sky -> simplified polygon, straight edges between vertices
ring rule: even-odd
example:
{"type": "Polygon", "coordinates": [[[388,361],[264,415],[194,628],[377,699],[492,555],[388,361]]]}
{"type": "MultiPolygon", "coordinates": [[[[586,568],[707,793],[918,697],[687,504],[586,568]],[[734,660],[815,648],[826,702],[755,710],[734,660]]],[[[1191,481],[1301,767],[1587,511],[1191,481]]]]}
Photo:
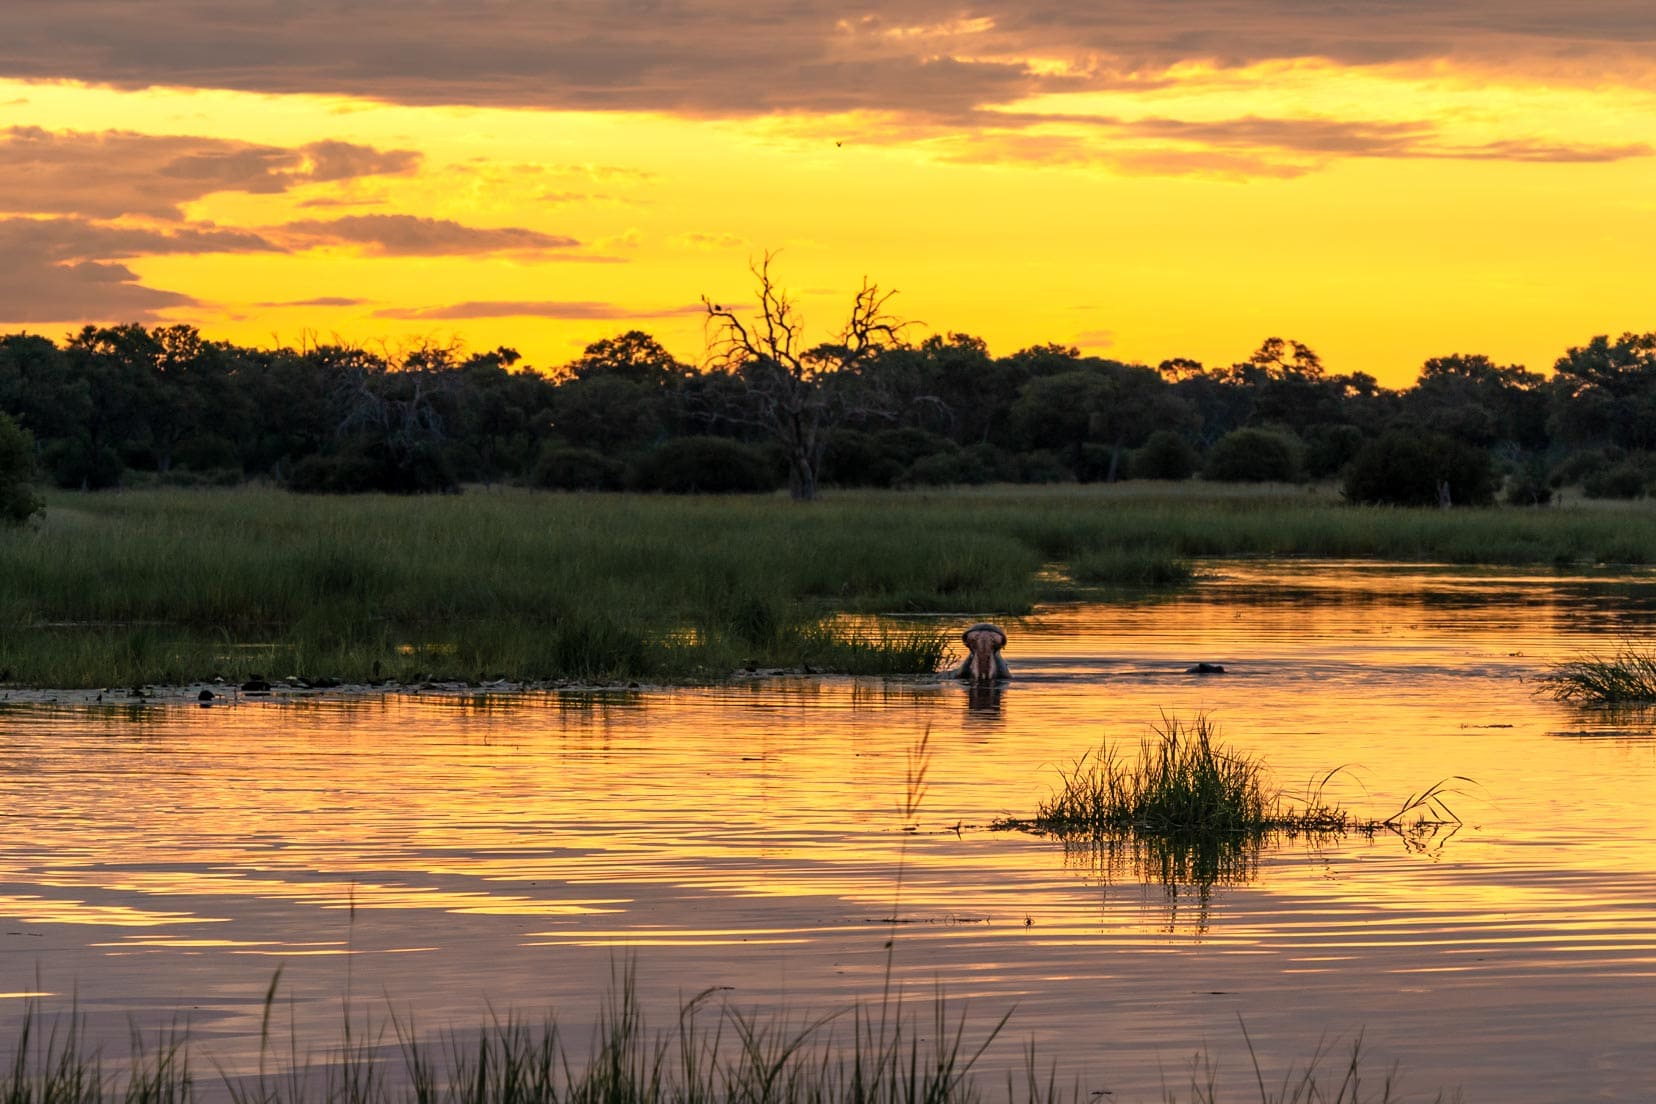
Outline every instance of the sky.
{"type": "Polygon", "coordinates": [[[0,328],[61,338],[87,323],[192,324],[209,337],[262,346],[342,341],[396,353],[432,343],[480,352],[505,344],[548,371],[573,360],[588,343],[638,327],[693,365],[708,359],[702,301],[751,303],[760,259],[801,304],[810,342],[832,338],[865,279],[888,291],[911,336],[965,332],[1000,354],[1050,342],[1136,363],[1188,356],[1213,366],[1242,360],[1269,335],[1308,343],[1332,372],[1368,371],[1389,386],[1408,386],[1428,357],[1475,352],[1540,371],[1596,334],[1656,329],[1648,268],[1656,250],[1656,4],[1635,0],[1140,0],[1130,3],[741,0],[4,0],[0,13],[0,328]]]}

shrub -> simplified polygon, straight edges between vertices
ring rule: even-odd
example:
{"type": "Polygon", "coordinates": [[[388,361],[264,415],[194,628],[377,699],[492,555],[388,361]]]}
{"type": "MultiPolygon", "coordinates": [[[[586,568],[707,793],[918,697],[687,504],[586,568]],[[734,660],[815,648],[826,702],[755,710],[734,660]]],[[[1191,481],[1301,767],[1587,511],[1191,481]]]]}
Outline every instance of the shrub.
{"type": "Polygon", "coordinates": [[[0,413],[0,524],[20,524],[44,508],[44,502],[32,493],[31,481],[34,473],[33,438],[30,433],[20,427],[7,415],[0,413]]]}
{"type": "Polygon", "coordinates": [[[593,449],[555,445],[542,449],[531,474],[532,483],[538,487],[561,490],[606,491],[622,489],[626,481],[626,465],[593,449]]]}
{"type": "MultiPolygon", "coordinates": [[[[840,429],[831,434],[820,476],[822,482],[842,486],[890,487],[918,456],[934,451],[954,451],[957,446],[945,438],[936,438],[929,442],[916,442],[903,431],[872,433],[860,430],[840,429]]],[[[932,438],[929,434],[915,430],[922,438],[932,438]]]]}
{"type": "Polygon", "coordinates": [[[1302,445],[1293,435],[1278,431],[1255,428],[1242,428],[1225,435],[1211,447],[1203,467],[1204,479],[1226,482],[1294,482],[1300,478],[1302,445]]]}
{"type": "Polygon", "coordinates": [[[1351,503],[1426,506],[1442,503],[1445,490],[1452,505],[1484,505],[1493,501],[1495,486],[1489,454],[1484,450],[1436,433],[1394,429],[1365,444],[1350,464],[1342,493],[1351,503]]]}
{"type": "Polygon", "coordinates": [[[125,471],[125,466],[116,451],[108,447],[94,448],[87,440],[78,438],[61,438],[47,444],[43,451],[42,460],[56,486],[67,489],[97,490],[118,486],[125,471]]]}
{"type": "Polygon", "coordinates": [[[692,436],[669,440],[643,456],[633,469],[631,483],[635,489],[679,494],[700,493],[759,493],[773,491],[783,484],[783,476],[761,450],[731,439],[711,436],[692,436]]]}
{"type": "Polygon", "coordinates": [[[1643,496],[1650,481],[1650,471],[1635,459],[1631,458],[1600,469],[1582,479],[1582,489],[1585,497],[1597,499],[1635,499],[1643,496]]]}
{"type": "Polygon", "coordinates": [[[1575,452],[1566,457],[1553,468],[1548,477],[1549,482],[1554,488],[1583,483],[1590,477],[1627,458],[1625,450],[1612,446],[1604,449],[1592,449],[1575,452]]]}
{"type": "Polygon", "coordinates": [[[1050,450],[1037,450],[1030,452],[1022,453],[1010,458],[1009,462],[1018,482],[1035,484],[1068,482],[1074,479],[1074,474],[1056,453],[1050,450]]]}
{"type": "Polygon", "coordinates": [[[914,461],[904,473],[900,481],[902,485],[914,486],[969,485],[993,482],[999,475],[998,456],[992,446],[974,446],[968,449],[923,456],[914,461]]]}
{"type": "Polygon", "coordinates": [[[1132,454],[1129,469],[1130,476],[1135,479],[1182,481],[1195,474],[1200,459],[1194,447],[1179,434],[1169,430],[1157,430],[1148,437],[1144,445],[1132,454]]]}
{"type": "Polygon", "coordinates": [[[1348,424],[1320,423],[1309,428],[1305,435],[1306,444],[1305,463],[1306,472],[1312,479],[1323,479],[1335,476],[1352,460],[1363,445],[1364,437],[1361,428],[1348,424]]]}
{"type": "Polygon", "coordinates": [[[1125,449],[1117,446],[1088,442],[1071,451],[1076,457],[1074,465],[1075,477],[1082,482],[1111,482],[1127,477],[1128,457],[1125,449]]]}
{"type": "Polygon", "coordinates": [[[1520,460],[1514,467],[1508,478],[1504,495],[1505,503],[1515,506],[1541,506],[1550,503],[1554,491],[1548,480],[1544,462],[1539,457],[1526,460],[1520,460]]]}
{"type": "Polygon", "coordinates": [[[363,444],[335,452],[307,456],[294,465],[287,481],[288,490],[300,493],[329,493],[334,494],[379,493],[406,494],[456,491],[457,481],[445,457],[431,448],[419,448],[395,457],[385,449],[363,444]]]}

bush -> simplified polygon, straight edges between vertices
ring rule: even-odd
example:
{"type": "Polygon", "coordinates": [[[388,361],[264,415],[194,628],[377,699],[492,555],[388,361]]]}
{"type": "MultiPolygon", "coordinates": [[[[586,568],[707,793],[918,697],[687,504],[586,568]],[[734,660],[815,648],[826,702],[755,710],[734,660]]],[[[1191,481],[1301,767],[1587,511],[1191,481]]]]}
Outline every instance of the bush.
{"type": "Polygon", "coordinates": [[[287,481],[288,490],[300,493],[328,493],[333,494],[378,493],[407,494],[457,491],[458,483],[445,457],[431,449],[416,449],[403,456],[392,456],[384,448],[363,445],[330,453],[307,456],[294,465],[287,481]]]}
{"type": "Polygon", "coordinates": [[[1607,448],[1585,450],[1572,453],[1553,468],[1548,477],[1550,483],[1554,488],[1584,483],[1589,478],[1624,460],[1627,454],[1623,449],[1612,446],[1607,448]]]}
{"type": "Polygon", "coordinates": [[[1493,501],[1495,486],[1489,454],[1484,450],[1436,433],[1397,429],[1386,432],[1361,448],[1349,467],[1344,486],[1344,495],[1351,503],[1426,506],[1443,503],[1446,491],[1450,505],[1484,505],[1493,501]]]}
{"type": "Polygon", "coordinates": [[[669,440],[643,456],[632,471],[631,485],[638,490],[685,494],[694,493],[759,493],[772,491],[783,485],[783,476],[761,450],[732,439],[708,436],[692,436],[669,440]]]}
{"type": "Polygon", "coordinates": [[[75,438],[61,438],[48,443],[43,451],[42,460],[55,485],[65,489],[98,490],[119,486],[125,471],[125,466],[116,451],[108,447],[94,448],[87,440],[75,438]]]}
{"type": "Polygon", "coordinates": [[[1539,457],[1520,461],[1514,467],[1508,478],[1504,495],[1505,503],[1515,506],[1541,506],[1550,503],[1554,490],[1549,484],[1544,462],[1539,457]]]}
{"type": "Polygon", "coordinates": [[[531,474],[533,485],[548,489],[583,491],[606,491],[623,489],[626,481],[626,465],[593,449],[555,445],[542,449],[531,474]]]}
{"type": "Polygon", "coordinates": [[[1021,453],[1009,459],[1010,468],[1018,482],[1032,484],[1043,484],[1067,482],[1074,480],[1074,473],[1055,452],[1048,450],[1038,450],[1030,452],[1021,453]]]}
{"type": "Polygon", "coordinates": [[[1081,482],[1109,482],[1125,478],[1127,474],[1128,458],[1125,448],[1089,442],[1070,450],[1076,457],[1074,465],[1075,477],[1081,482]]]}
{"type": "Polygon", "coordinates": [[[1305,470],[1311,479],[1325,479],[1337,475],[1356,455],[1364,443],[1363,432],[1358,426],[1347,424],[1322,423],[1311,426],[1306,432],[1305,470]]]}
{"type": "MultiPolygon", "coordinates": [[[[890,432],[874,433],[851,429],[838,429],[831,434],[820,474],[820,482],[841,486],[890,487],[913,460],[931,449],[923,448],[915,449],[909,441],[890,432]]],[[[939,437],[937,449],[952,451],[957,447],[952,442],[939,437]]]]}
{"type": "Polygon", "coordinates": [[[901,485],[912,486],[973,485],[993,482],[1003,474],[1001,456],[993,446],[978,445],[950,453],[940,453],[920,457],[911,464],[900,479],[901,485]]]}
{"type": "Polygon", "coordinates": [[[1292,435],[1278,431],[1255,428],[1242,428],[1225,435],[1211,447],[1203,467],[1203,477],[1209,480],[1225,482],[1294,482],[1300,478],[1302,445],[1292,435]]]}
{"type": "Polygon", "coordinates": [[[21,524],[34,514],[44,509],[44,502],[33,494],[31,483],[34,471],[33,437],[6,415],[0,412],[0,524],[21,524]]]}
{"type": "Polygon", "coordinates": [[[1128,474],[1135,479],[1183,481],[1195,474],[1199,461],[1196,449],[1178,433],[1168,430],[1157,430],[1151,434],[1142,446],[1132,454],[1128,474]]]}
{"type": "Polygon", "coordinates": [[[1643,496],[1650,482],[1650,473],[1646,466],[1631,458],[1593,472],[1582,480],[1582,489],[1585,497],[1597,499],[1635,499],[1643,496]]]}

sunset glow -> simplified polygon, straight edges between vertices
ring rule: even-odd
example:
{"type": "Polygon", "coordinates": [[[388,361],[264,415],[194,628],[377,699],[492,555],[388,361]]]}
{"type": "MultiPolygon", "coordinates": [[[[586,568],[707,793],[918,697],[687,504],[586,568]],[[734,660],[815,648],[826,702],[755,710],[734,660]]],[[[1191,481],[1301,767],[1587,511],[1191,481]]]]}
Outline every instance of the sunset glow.
{"type": "Polygon", "coordinates": [[[1652,328],[1644,260],[1656,242],[1656,69],[1649,60],[1656,14],[1626,3],[1369,5],[1347,11],[1276,2],[1238,6],[1202,0],[1077,12],[1022,4],[803,4],[761,14],[714,0],[682,5],[493,2],[224,10],[184,0],[145,5],[19,0],[0,13],[0,235],[10,260],[0,280],[0,326],[59,337],[86,322],[192,323],[209,336],[260,346],[336,339],[397,349],[425,341],[519,348],[530,365],[552,370],[598,339],[641,327],[692,364],[706,356],[699,296],[746,301],[751,260],[778,251],[777,271],[826,337],[864,277],[901,293],[892,305],[926,331],[976,334],[998,354],[1049,341],[1139,363],[1181,356],[1227,365],[1275,333],[1312,344],[1332,372],[1370,371],[1391,387],[1411,384],[1426,357],[1472,351],[1539,370],[1595,334],[1652,328]]]}

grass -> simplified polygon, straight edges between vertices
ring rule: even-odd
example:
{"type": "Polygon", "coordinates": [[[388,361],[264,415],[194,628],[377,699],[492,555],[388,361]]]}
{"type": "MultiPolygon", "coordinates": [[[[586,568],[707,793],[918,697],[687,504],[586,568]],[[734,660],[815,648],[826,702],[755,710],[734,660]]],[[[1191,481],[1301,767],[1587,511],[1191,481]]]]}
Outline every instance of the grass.
{"type": "MultiPolygon", "coordinates": [[[[7,1104],[187,1104],[223,1098],[234,1104],[977,1104],[993,1097],[1026,1104],[1085,1104],[1091,1098],[1080,1085],[1062,1085],[1031,1047],[993,1091],[976,1069],[1009,1018],[1005,1015],[978,1030],[940,993],[925,1012],[898,1000],[896,1009],[853,1005],[836,1014],[804,1018],[762,1017],[715,1000],[712,989],[685,1000],[668,1031],[651,1030],[638,1004],[630,967],[607,998],[583,1047],[554,1018],[490,1017],[472,1033],[451,1029],[434,1036],[421,1035],[412,1020],[391,1012],[382,1022],[360,1017],[327,1055],[280,1054],[266,1031],[256,1071],[217,1068],[205,1075],[192,1065],[188,1029],[165,1029],[148,1042],[134,1029],[127,1061],[109,1060],[86,1043],[77,1013],[50,1015],[31,1002],[0,1078],[0,1102],[7,1104]]],[[[1254,1059],[1259,1104],[1308,1104],[1315,1101],[1379,1104],[1402,1100],[1392,1069],[1380,1072],[1378,1091],[1363,1092],[1367,1075],[1359,1039],[1343,1059],[1317,1046],[1310,1060],[1269,1079],[1254,1059]]],[[[1192,1064],[1186,1097],[1165,1088],[1162,1104],[1214,1104],[1222,1098],[1213,1057],[1199,1053],[1192,1064]]]]}
{"type": "Polygon", "coordinates": [[[1632,644],[1625,644],[1611,657],[1588,656],[1558,664],[1542,679],[1542,685],[1556,700],[1588,704],[1612,705],[1656,702],[1656,651],[1641,649],[1632,644]]]}
{"type": "Polygon", "coordinates": [[[932,672],[948,660],[949,633],[891,623],[880,632],[844,622],[841,614],[1016,616],[1047,600],[1143,593],[1191,585],[1194,561],[1207,557],[1292,556],[1534,564],[1656,561],[1656,513],[1591,509],[1438,511],[1346,507],[1326,492],[1130,484],[1111,487],[997,488],[935,492],[846,492],[803,507],[782,498],[554,494],[505,490],[432,497],[304,497],[259,487],[51,495],[45,518],[21,529],[0,531],[0,684],[67,688],[186,683],[215,676],[419,680],[624,682],[718,680],[751,666],[883,674],[932,672]]]}
{"type": "Polygon", "coordinates": [[[1262,760],[1220,744],[1215,724],[1204,714],[1187,723],[1166,715],[1140,746],[1138,758],[1128,763],[1108,742],[1076,759],[1071,769],[1060,771],[1060,785],[1031,818],[1003,818],[994,827],[1054,836],[1108,871],[1125,860],[1146,879],[1174,889],[1181,885],[1209,886],[1243,881],[1251,877],[1264,846],[1279,838],[1333,839],[1353,832],[1368,835],[1390,830],[1416,840],[1459,821],[1444,799],[1456,793],[1449,785],[1465,778],[1448,779],[1409,797],[1397,811],[1386,818],[1365,818],[1323,800],[1323,790],[1340,768],[1324,773],[1297,803],[1271,784],[1262,760]]]}

